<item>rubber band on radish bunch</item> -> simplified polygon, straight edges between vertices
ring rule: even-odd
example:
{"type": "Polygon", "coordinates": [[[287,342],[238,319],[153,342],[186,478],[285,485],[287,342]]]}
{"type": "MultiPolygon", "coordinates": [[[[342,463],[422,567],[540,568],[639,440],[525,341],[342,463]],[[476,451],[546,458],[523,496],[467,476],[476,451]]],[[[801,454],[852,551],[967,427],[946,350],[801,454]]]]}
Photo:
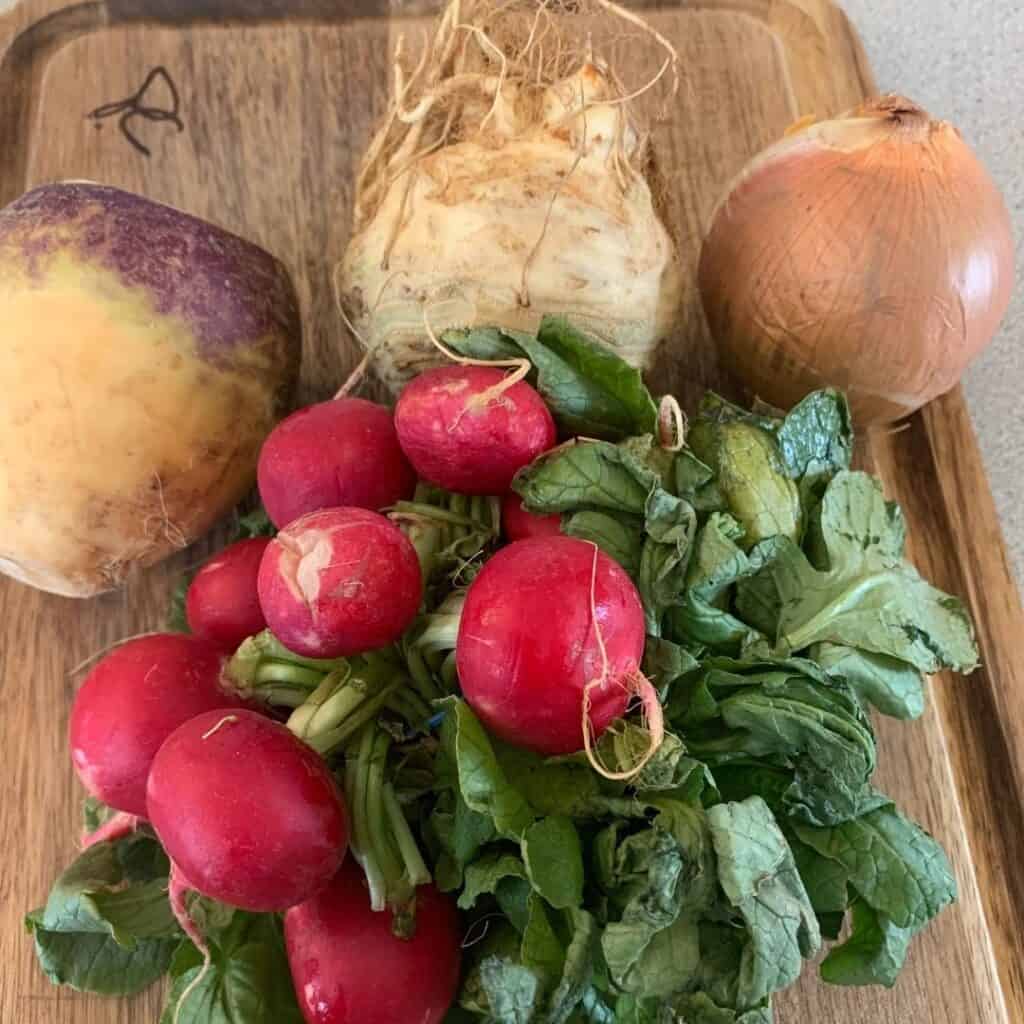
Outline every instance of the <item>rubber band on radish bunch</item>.
{"type": "Polygon", "coordinates": [[[675,246],[658,214],[649,136],[636,111],[640,97],[658,90],[676,95],[678,57],[671,44],[635,15],[606,0],[545,3],[525,0],[499,5],[490,0],[455,0],[443,13],[435,34],[412,64],[401,39],[395,53],[393,102],[365,154],[357,182],[353,235],[338,275],[341,300],[363,344],[374,352],[381,377],[394,389],[439,358],[422,326],[424,308],[436,330],[483,325],[535,332],[542,314],[565,314],[636,365],[644,365],[670,326],[680,301],[681,278],[675,246]],[[623,27],[637,39],[649,38],[663,51],[656,74],[630,88],[595,48],[605,37],[621,39],[623,27]]]}

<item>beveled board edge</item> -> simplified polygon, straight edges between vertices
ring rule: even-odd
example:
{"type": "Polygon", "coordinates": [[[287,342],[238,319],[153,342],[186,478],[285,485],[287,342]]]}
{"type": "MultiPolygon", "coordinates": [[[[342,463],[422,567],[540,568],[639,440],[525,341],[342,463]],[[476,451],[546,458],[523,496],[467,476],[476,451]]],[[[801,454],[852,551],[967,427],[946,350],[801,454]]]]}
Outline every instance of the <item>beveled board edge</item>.
{"type": "MultiPolygon", "coordinates": [[[[941,719],[960,806],[1010,1021],[1024,1018],[1024,905],[1014,895],[1024,892],[1024,862],[1018,845],[1024,833],[1024,660],[1015,658],[1015,645],[1024,635],[1024,612],[963,393],[959,386],[906,421],[900,429],[874,432],[870,439],[871,458],[890,495],[904,506],[912,523],[911,554],[921,571],[937,585],[966,599],[977,627],[984,666],[968,681],[940,675],[931,691],[941,719]]],[[[12,200],[26,188],[27,147],[42,71],[49,56],[71,39],[116,24],[139,21],[168,26],[206,22],[335,21],[428,13],[437,6],[429,0],[92,0],[70,5],[64,0],[22,0],[0,18],[0,206],[12,200]]],[[[812,0],[683,0],[679,6],[734,10],[767,24],[784,49],[801,52],[801,75],[790,83],[800,113],[827,116],[878,90],[856,33],[839,7],[812,0]],[[856,69],[858,83],[843,82],[833,70],[844,62],[856,69]],[[831,40],[838,40],[845,53],[836,53],[831,40]],[[828,109],[816,109],[823,94],[828,109]],[[822,19],[833,19],[830,33],[822,19]]],[[[657,0],[646,0],[633,6],[658,6],[657,0]]]]}

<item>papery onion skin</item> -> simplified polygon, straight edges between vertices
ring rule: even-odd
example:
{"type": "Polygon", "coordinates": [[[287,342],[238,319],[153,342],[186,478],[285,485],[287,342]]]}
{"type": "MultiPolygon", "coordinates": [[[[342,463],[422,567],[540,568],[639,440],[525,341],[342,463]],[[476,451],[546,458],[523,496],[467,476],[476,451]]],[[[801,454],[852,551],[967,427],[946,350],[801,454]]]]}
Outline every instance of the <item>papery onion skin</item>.
{"type": "Polygon", "coordinates": [[[819,122],[788,136],[755,158],[734,181],[716,210],[700,258],[699,285],[706,317],[727,365],[754,393],[777,406],[788,407],[816,388],[835,385],[846,390],[856,419],[863,424],[887,422],[903,417],[956,385],[967,366],[991,340],[1007,308],[1013,283],[1013,244],[1008,211],[997,186],[952,125],[934,120],[904,97],[888,96],[867,102],[835,120],[819,122]]]}

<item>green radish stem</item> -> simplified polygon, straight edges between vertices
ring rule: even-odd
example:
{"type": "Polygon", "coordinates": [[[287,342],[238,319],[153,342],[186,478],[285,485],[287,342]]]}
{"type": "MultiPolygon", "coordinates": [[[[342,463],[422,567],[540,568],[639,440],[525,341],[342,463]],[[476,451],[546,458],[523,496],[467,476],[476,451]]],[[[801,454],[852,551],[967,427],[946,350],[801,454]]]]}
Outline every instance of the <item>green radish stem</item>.
{"type": "MultiPolygon", "coordinates": [[[[245,640],[234,653],[227,666],[227,677],[241,695],[253,695],[269,701],[268,691],[273,693],[280,684],[305,687],[309,692],[316,688],[325,674],[348,663],[343,659],[321,660],[302,657],[286,649],[267,629],[245,640]]],[[[289,698],[284,705],[292,706],[289,698]]]]}
{"type": "Polygon", "coordinates": [[[391,784],[385,777],[391,741],[386,732],[374,724],[368,724],[350,750],[345,769],[345,789],[353,824],[352,848],[367,877],[373,910],[381,911],[390,907],[394,914],[393,928],[398,935],[409,934],[412,921],[409,911],[415,887],[430,881],[431,877],[391,784]]]}
{"type": "Polygon", "coordinates": [[[453,649],[445,658],[441,666],[440,672],[441,678],[448,693],[453,693],[458,687],[458,679],[456,661],[456,653],[453,649]]]}
{"type": "Polygon", "coordinates": [[[347,802],[352,819],[351,847],[354,855],[362,867],[367,879],[373,909],[379,911],[386,907],[386,884],[380,865],[371,845],[366,810],[366,789],[368,784],[369,764],[374,742],[374,728],[366,728],[359,741],[355,755],[346,765],[345,777],[347,802]]]}
{"type": "Polygon", "coordinates": [[[451,594],[436,611],[426,617],[426,626],[416,643],[423,652],[451,651],[455,649],[461,618],[462,609],[465,601],[465,592],[456,591],[451,594]]]}
{"type": "Polygon", "coordinates": [[[384,801],[392,831],[403,861],[406,876],[412,885],[416,886],[429,883],[432,879],[429,869],[424,861],[393,787],[389,782],[384,785],[384,801]]]}
{"type": "Polygon", "coordinates": [[[402,528],[418,553],[425,581],[430,580],[440,569],[463,571],[466,562],[476,558],[484,548],[500,535],[500,498],[461,495],[420,484],[417,488],[412,501],[399,501],[391,508],[389,514],[402,528]]]}
{"type": "Polygon", "coordinates": [[[310,690],[304,687],[285,684],[267,683],[259,688],[258,694],[261,699],[272,706],[288,708],[298,708],[310,697],[310,690]]]}
{"type": "Polygon", "coordinates": [[[417,642],[407,644],[405,650],[407,667],[408,667],[413,685],[421,697],[428,703],[441,698],[442,692],[436,683],[432,672],[424,658],[424,654],[417,642]]]}
{"type": "Polygon", "coordinates": [[[302,739],[308,739],[318,733],[334,728],[367,697],[367,688],[354,679],[351,664],[342,670],[335,670],[324,676],[320,684],[302,705],[293,712],[288,721],[288,728],[302,739]]]}
{"type": "Polygon", "coordinates": [[[384,803],[384,768],[391,739],[383,730],[373,729],[373,739],[367,772],[366,807],[368,822],[369,841],[379,861],[389,894],[393,894],[402,881],[404,869],[390,830],[384,803]]]}
{"type": "Polygon", "coordinates": [[[400,521],[406,518],[417,518],[463,529],[466,533],[473,528],[482,528],[485,524],[471,517],[468,511],[468,503],[465,496],[451,496],[463,499],[457,503],[453,500],[451,509],[435,505],[404,501],[397,502],[391,509],[391,515],[400,521]]]}
{"type": "Polygon", "coordinates": [[[394,691],[405,684],[405,680],[399,677],[374,696],[360,704],[346,719],[334,728],[318,734],[303,737],[306,743],[323,756],[328,757],[355,735],[361,727],[376,717],[394,691]]]}
{"type": "Polygon", "coordinates": [[[387,706],[401,716],[412,727],[419,728],[431,717],[432,711],[430,706],[416,690],[410,687],[399,687],[388,699],[387,706]]]}
{"type": "Polygon", "coordinates": [[[424,581],[429,581],[435,571],[444,543],[444,527],[431,519],[416,516],[402,517],[392,514],[416,551],[424,581]]]}
{"type": "Polygon", "coordinates": [[[294,652],[285,647],[268,630],[262,635],[266,637],[264,655],[265,657],[288,662],[293,664],[323,671],[328,671],[344,663],[344,659],[317,659],[305,657],[294,652]]]}
{"type": "Polygon", "coordinates": [[[471,526],[475,525],[469,510],[470,503],[468,496],[461,494],[453,494],[450,503],[451,512],[461,520],[453,532],[455,539],[460,540],[469,535],[471,526]]]}
{"type": "Polygon", "coordinates": [[[256,689],[262,689],[261,683],[274,683],[293,684],[311,690],[318,686],[324,675],[322,671],[298,665],[272,660],[263,663],[257,668],[255,677],[256,689]]]}
{"type": "Polygon", "coordinates": [[[465,597],[465,591],[455,591],[448,596],[436,611],[423,617],[421,630],[412,640],[405,643],[404,650],[406,664],[416,690],[426,701],[431,702],[455,691],[457,684],[454,655],[465,597]]]}

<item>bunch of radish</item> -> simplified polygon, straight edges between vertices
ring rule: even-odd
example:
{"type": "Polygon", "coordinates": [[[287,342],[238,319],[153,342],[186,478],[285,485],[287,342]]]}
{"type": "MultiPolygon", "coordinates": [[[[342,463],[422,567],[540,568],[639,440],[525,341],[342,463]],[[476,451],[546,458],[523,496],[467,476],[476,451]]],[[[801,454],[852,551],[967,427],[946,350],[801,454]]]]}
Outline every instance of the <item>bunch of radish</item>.
{"type": "Polygon", "coordinates": [[[458,985],[462,933],[453,901],[436,890],[385,764],[397,727],[381,728],[380,714],[428,734],[436,700],[460,683],[466,699],[497,736],[545,754],[575,752],[627,710],[630,690],[622,681],[638,671],[644,644],[644,611],[627,573],[591,543],[561,536],[559,516],[533,516],[509,488],[515,474],[557,443],[556,425],[548,407],[530,383],[493,366],[449,365],[423,373],[404,390],[394,411],[359,398],[341,397],[296,411],[271,433],[259,458],[259,493],[277,535],[236,541],[209,559],[192,578],[184,604],[189,632],[145,635],[123,643],[98,662],[78,692],[70,719],[72,763],[88,792],[116,812],[85,844],[114,840],[140,827],[152,829],[171,859],[170,902],[184,932],[205,952],[204,927],[193,911],[193,893],[246,911],[283,913],[290,966],[302,1011],[311,1024],[437,1022],[445,1015],[458,985]],[[444,664],[421,653],[419,614],[451,608],[460,643],[444,664]],[[440,588],[430,586],[440,544],[457,553],[440,588]],[[458,575],[472,562],[475,578],[464,601],[458,575]],[[486,545],[465,525],[484,519],[486,545]],[[488,560],[501,530],[509,544],[488,560]],[[430,963],[430,983],[414,985],[430,963]],[[387,999],[366,996],[387,989],[387,999]]]}

